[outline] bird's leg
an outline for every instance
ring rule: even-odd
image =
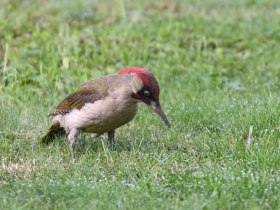
[[[71,130],[68,136],[68,144],[70,148],[71,154],[71,159],[74,160],[74,150],[73,152],[76,138],[79,133],[79,130],[76,128],[75,128]]]
[[[115,142],[115,130],[111,130],[113,131],[109,131],[108,134],[108,141],[112,144],[116,143]]]

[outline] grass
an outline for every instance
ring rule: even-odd
[[[280,5],[279,1],[246,0],[230,1],[215,0],[205,1],[127,1],[123,0],[91,1],[4,0],[0,2],[0,159],[0,209],[230,209],[280,209],[280,203],[280,129],[279,125],[280,31],[279,13]],[[129,124],[117,130],[119,147],[111,147],[103,136],[95,139],[89,134],[82,135],[78,142],[76,162],[70,163],[70,151],[62,138],[48,146],[40,144],[40,138],[46,131],[51,120],[46,115],[55,105],[80,84],[94,77],[109,74],[128,66],[140,66],[150,69],[158,78],[161,88],[161,103],[172,125],[172,129],[167,129],[157,116],[141,104],[138,116]]]

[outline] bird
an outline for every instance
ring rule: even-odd
[[[152,108],[161,118],[167,127],[171,128],[169,121],[162,108],[159,100],[160,90],[158,82],[154,75],[147,69],[139,67],[128,67],[117,72],[117,73],[94,78],[81,85],[78,89],[69,95],[56,106],[49,114],[52,118],[51,126],[46,134],[42,139],[42,142],[47,143],[53,142],[57,137],[63,136],[67,136],[67,140],[71,153],[71,157],[74,158],[74,145],[79,133],[83,132],[94,133],[100,135],[107,133],[109,142],[115,144],[115,130],[131,121],[136,116],[139,101]]]

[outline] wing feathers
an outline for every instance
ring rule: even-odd
[[[105,84],[104,82],[104,78],[100,77],[89,81],[83,85],[75,92],[66,97],[49,115],[53,116],[61,114],[66,114],[70,112],[71,110],[76,109],[80,109],[87,103],[93,103],[98,100],[102,99],[104,96],[105,98],[108,93],[108,89]]]

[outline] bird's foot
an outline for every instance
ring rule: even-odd
[[[74,151],[75,141],[77,137],[78,133],[79,135],[79,130],[75,128],[71,130],[68,136],[68,144],[70,149],[71,155],[71,162],[74,162]]]
[[[74,153],[73,149],[72,151],[71,149],[71,158],[70,162],[73,163],[75,162]]]
[[[111,130],[113,131],[109,131],[108,134],[108,141],[111,142],[109,143],[113,145],[114,143],[115,145],[115,130]]]

